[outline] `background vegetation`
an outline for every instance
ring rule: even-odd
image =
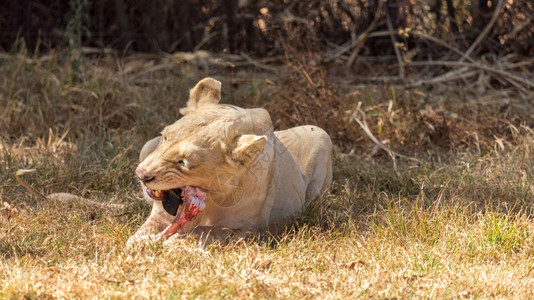
[[[0,298],[86,298],[90,297],[211,298],[343,298],[347,297],[412,298],[533,298],[533,182],[534,131],[533,102],[534,6],[531,1],[187,1],[99,1],[73,0],[68,2],[10,1],[0,3],[0,71],[0,194],[2,201],[0,221]],[[315,202],[293,226],[280,235],[259,235],[250,240],[201,247],[193,240],[176,241],[173,245],[156,243],[132,250],[123,249],[126,241],[147,216],[150,208],[143,200],[133,173],[140,147],[168,124],[176,120],[192,86],[204,76],[214,76],[223,82],[223,102],[246,107],[266,107],[277,129],[303,124],[316,124],[326,129],[335,141],[334,183],[329,194]],[[44,193],[68,192],[121,207],[98,208],[83,202],[64,203],[32,197],[17,183],[14,174],[19,169],[37,169],[23,178]]]
[[[403,29],[418,31],[441,39],[461,50],[466,50],[480,35],[488,24],[492,22],[491,30],[486,35],[477,52],[533,54],[532,50],[534,30],[531,25],[534,6],[531,1],[508,0],[504,1],[472,0],[466,1],[438,0],[426,1],[378,0],[360,1],[356,0],[330,1],[319,0],[303,1],[278,0],[274,1],[220,0],[182,1],[146,1],[108,0],[36,1],[25,0],[21,1],[4,1],[0,6],[0,44],[5,50],[11,49],[16,36],[23,37],[30,49],[41,47],[45,49],[55,48],[65,42],[65,37],[73,32],[73,22],[84,25],[80,32],[84,46],[109,47],[123,51],[163,52],[190,51],[201,49],[231,53],[244,52],[261,56],[284,53],[283,41],[293,35],[293,30],[299,30],[299,39],[290,41],[297,42],[313,38],[322,51],[346,42],[364,33]],[[394,54],[388,35],[376,35],[365,46],[371,55]],[[399,41],[425,50],[423,56],[441,57],[440,49],[428,41],[409,34]],[[497,11],[499,16],[491,21]]]

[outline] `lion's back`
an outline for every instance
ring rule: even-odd
[[[284,146],[280,149],[285,149],[291,154],[302,173],[303,179],[305,186],[305,205],[319,196],[325,190],[329,188],[332,181],[332,162],[331,158],[332,144],[330,137],[324,130],[316,126],[310,125],[304,125],[277,132],[275,134]]]

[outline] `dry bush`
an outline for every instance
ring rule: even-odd
[[[339,93],[336,85],[325,76],[325,70],[321,68],[309,68],[302,64],[296,64],[290,63],[287,69],[287,73],[279,77],[276,84],[272,92],[274,96],[263,106],[270,112],[276,129],[285,129],[302,124],[312,124],[323,128],[332,135],[337,142],[354,144],[361,140],[361,134],[352,130],[348,127],[348,121],[345,110],[349,108],[348,97]]]
[[[522,125],[529,126],[534,123],[531,113],[534,109],[531,103],[512,90],[503,90],[494,94],[481,94],[475,90],[465,90],[461,87],[446,87],[440,91],[417,89],[409,89],[392,85],[382,87],[375,85],[363,85],[356,87],[346,78],[335,74],[331,68],[309,63],[315,55],[299,53],[293,46],[286,45],[289,53],[293,53],[287,60],[287,66],[281,70],[275,85],[269,88],[267,93],[274,96],[265,101],[264,107],[270,111],[277,129],[283,129],[302,124],[314,124],[326,129],[330,133],[336,144],[347,150],[369,150],[375,145],[352,118],[359,109],[365,114],[366,120],[373,134],[382,142],[392,148],[408,154],[422,153],[435,147],[445,150],[492,149],[496,140],[504,140],[516,144],[527,131]],[[295,46],[298,47],[313,48],[313,42],[306,41]]]

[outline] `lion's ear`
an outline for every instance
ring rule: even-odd
[[[205,105],[216,104],[220,101],[221,97],[221,82],[212,78],[208,77],[203,79],[196,84],[195,87],[190,90],[190,95],[189,100],[185,108],[180,109],[180,113],[184,115],[190,112],[195,110],[200,107]]]
[[[246,134],[238,137],[235,142],[232,150],[228,157],[232,165],[247,165],[262,152],[267,142],[267,136],[263,135],[252,135]]]
[[[159,137],[154,138],[149,141],[143,146],[139,156],[139,161],[142,162],[144,161],[146,157],[156,149],[160,141],[161,136],[157,136]]]

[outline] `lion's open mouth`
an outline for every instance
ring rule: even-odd
[[[182,189],[178,188],[169,190],[153,190],[147,187],[146,188],[146,194],[151,198],[158,201],[162,201],[162,204],[166,212],[171,215],[176,216],[179,206],[183,204]]]
[[[174,234],[188,222],[201,213],[205,207],[206,192],[200,188],[195,186],[184,186],[184,187],[168,190],[153,190],[147,187],[145,192],[153,199],[162,201],[162,204],[165,210],[170,214],[176,217],[167,228],[158,234],[158,238],[167,238]]]

